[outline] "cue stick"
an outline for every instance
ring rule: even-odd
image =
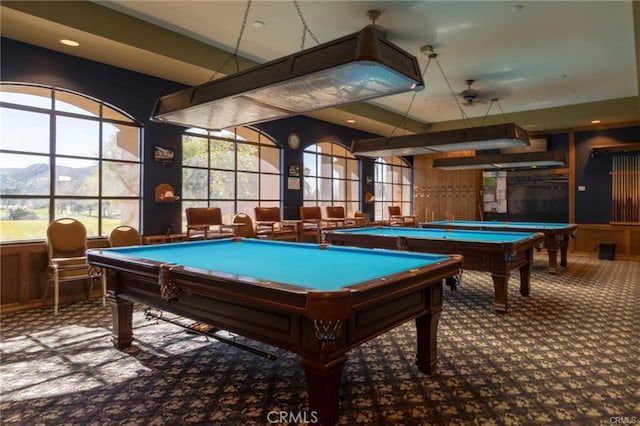
[[[162,314],[158,315],[153,313],[148,310],[145,310],[145,316],[148,320],[149,317],[164,321],[180,327],[186,330],[209,337],[213,338],[221,342],[248,352],[261,356],[270,360],[277,360],[276,356],[272,354],[247,345],[242,344],[230,339],[219,336],[212,332],[201,331],[184,325],[177,321],[163,317]]]

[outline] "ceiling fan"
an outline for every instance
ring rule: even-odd
[[[467,89],[464,90],[459,94],[463,101],[462,106],[472,106],[479,103],[481,104],[485,104],[488,102],[481,98],[479,92],[471,87],[475,80],[469,79],[464,82],[467,84]]]

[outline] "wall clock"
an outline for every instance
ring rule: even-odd
[[[288,146],[292,149],[297,149],[300,145],[300,136],[295,133],[290,133],[288,137]]]

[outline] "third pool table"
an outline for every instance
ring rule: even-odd
[[[495,294],[494,308],[497,313],[506,313],[508,309],[507,288],[510,271],[516,268],[520,270],[520,294],[527,297],[530,292],[530,267],[533,257],[533,250],[544,242],[544,236],[540,233],[507,232],[448,229],[428,229],[408,227],[388,227],[381,226],[375,227],[334,230],[326,233],[325,240],[330,244],[371,248],[395,249],[416,252],[450,254],[459,254],[463,256],[463,268],[491,272]]]
[[[512,231],[523,232],[538,232],[543,233],[545,238],[544,243],[548,253],[549,264],[548,269],[549,273],[554,274],[558,272],[557,256],[558,248],[560,251],[560,267],[567,268],[567,250],[570,237],[575,237],[577,230],[577,224],[563,223],[525,222],[495,221],[466,221],[456,220],[454,221],[446,221],[424,222],[420,223],[420,227],[427,228],[463,229],[472,230]]]

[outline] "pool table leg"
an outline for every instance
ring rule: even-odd
[[[417,351],[415,364],[421,372],[428,374],[434,371],[438,363],[437,346],[437,329],[442,310],[442,283],[432,285],[425,289],[427,293],[427,302],[429,305],[426,313],[420,316],[415,319],[417,338]]]
[[[117,349],[122,349],[131,345],[132,341],[132,318],[134,303],[130,301],[116,297],[110,290],[107,295],[107,299],[111,307],[112,315],[112,342]]]
[[[558,244],[556,240],[556,235],[546,235],[545,238],[545,246],[547,250],[548,254],[549,263],[548,272],[551,274],[556,274],[558,270],[557,261],[557,254]]]
[[[566,268],[567,266],[567,254],[569,242],[569,235],[566,235],[562,237],[562,241],[560,243],[560,249],[561,257],[560,255],[561,262],[560,264],[562,268]]]
[[[500,273],[494,272],[492,275],[494,286],[495,297],[494,300],[494,309],[496,313],[503,314],[507,313],[508,305],[507,297],[508,295],[508,282],[510,274],[507,272]],[[521,290],[522,288],[522,281],[521,283]]]
[[[330,425],[332,426],[338,423],[339,407],[339,392],[342,372],[348,357],[344,355],[327,364],[302,356],[299,361],[305,373],[307,385],[307,390],[309,402],[309,410],[315,413],[318,420],[316,424],[325,426]]]

